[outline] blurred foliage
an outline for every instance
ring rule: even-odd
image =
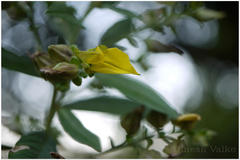
[[[57,31],[59,35],[63,36],[67,44],[71,44],[75,43],[77,38],[80,31],[83,27],[79,20],[76,18],[75,13],[76,15],[76,11],[73,7],[67,6],[65,2],[59,2],[57,3],[53,3],[49,5],[47,10],[46,13],[49,17],[49,23],[53,30]]]
[[[51,158],[50,152],[56,152],[56,139],[51,136],[52,135],[47,134],[44,132],[34,132],[26,135],[23,135],[20,140],[16,143],[16,145],[9,153],[9,157],[10,159],[35,158]]]
[[[52,75],[60,70],[67,69],[61,74],[69,76],[69,65],[73,66],[80,64],[73,57],[69,57],[65,48],[48,48],[48,56],[46,46],[57,43],[70,45],[75,44],[81,49],[85,48],[84,30],[88,27],[82,24],[92,10],[96,9],[109,9],[125,17],[112,25],[102,35],[99,44],[104,44],[110,47],[117,47],[124,50],[124,46],[119,46],[118,42],[125,39],[134,47],[139,47],[140,43],[136,39],[141,31],[150,29],[152,33],[166,34],[166,28],[171,29],[177,39],[167,44],[151,37],[141,39],[141,43],[145,45],[145,49],[136,61],[146,72],[152,66],[145,61],[148,56],[152,54],[176,52],[181,55],[183,51],[175,46],[180,46],[186,50],[193,59],[199,69],[204,71],[208,86],[205,89],[203,99],[193,112],[186,103],[185,111],[198,113],[204,118],[192,131],[185,128],[173,130],[170,134],[164,132],[163,128],[169,120],[176,119],[179,114],[170,106],[166,100],[147,84],[138,81],[130,77],[119,75],[113,75],[95,74],[95,80],[89,85],[93,88],[103,91],[107,87],[116,88],[129,99],[124,99],[117,97],[98,96],[89,99],[77,101],[62,105],[58,97],[63,98],[65,93],[56,92],[51,105],[56,109],[58,117],[64,130],[74,139],[93,148],[97,151],[102,151],[99,137],[85,128],[72,112],[72,110],[83,110],[103,112],[122,116],[121,123],[127,134],[126,139],[122,144],[116,146],[111,140],[111,149],[93,156],[97,158],[107,156],[110,152],[124,151],[125,158],[160,158],[164,157],[157,151],[151,148],[154,136],[168,143],[163,150],[169,158],[177,157],[184,158],[236,158],[238,149],[238,109],[224,109],[220,107],[213,95],[216,79],[208,77],[212,70],[216,72],[222,69],[211,65],[218,60],[233,68],[238,66],[238,26],[237,3],[233,2],[159,2],[159,9],[150,9],[140,14],[118,6],[122,2],[98,2],[92,1],[85,12],[79,19],[76,15],[76,9],[65,2],[2,2],[2,12],[6,11],[11,20],[10,27],[22,22],[27,22],[29,31],[33,34],[35,44],[23,54],[19,53],[19,48],[12,48],[2,45],[2,66],[7,69],[38,77],[42,76],[46,79],[50,78],[56,89],[64,91],[69,89],[70,80],[58,82],[51,79]],[[47,131],[37,132],[33,129],[27,134],[19,128],[22,123],[18,121],[19,125],[15,127],[7,126],[22,136],[15,146],[2,146],[2,148],[10,149],[9,158],[54,158],[54,155],[58,155],[56,148],[57,143],[57,129],[54,135],[48,135],[53,130],[46,127]],[[177,21],[188,18],[196,19],[200,26],[210,21],[219,20],[219,38],[215,47],[205,48],[185,43],[181,39],[176,25]],[[236,152],[214,152],[211,147],[224,145],[234,148]],[[206,152],[192,152],[184,153],[184,148],[192,146],[202,146],[206,147]],[[71,78],[74,84],[80,86],[83,78],[88,77],[80,72],[77,77],[74,71]],[[37,23],[36,18],[37,8],[40,4],[44,10],[41,14],[42,24]],[[149,132],[143,124],[144,119],[148,121],[154,129],[154,134]],[[176,138],[171,137],[172,133],[181,134]],[[50,110],[50,116],[54,116],[55,111]],[[41,122],[30,120],[38,126]],[[57,40],[52,40],[53,36],[57,36]],[[56,67],[45,69],[46,66]],[[57,58],[52,62],[50,58]],[[55,66],[60,61],[61,65]],[[142,141],[147,142],[145,146]],[[213,118],[217,113],[218,117]],[[39,65],[35,67],[34,63]]]

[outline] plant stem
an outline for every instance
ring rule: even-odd
[[[43,46],[41,41],[40,36],[38,32],[38,27],[35,25],[34,20],[34,12],[33,3],[21,3],[19,4],[22,9],[26,12],[27,16],[27,17],[29,21],[30,26],[29,27],[32,32],[33,32],[33,36],[34,36],[37,43],[37,49],[40,51],[42,51],[43,48],[41,47]]]
[[[80,23],[84,23],[83,22],[90,12],[92,11],[93,7],[90,5],[92,4],[90,4],[87,10],[84,14],[79,21]]]
[[[42,49],[42,43],[40,37],[38,33],[38,30],[36,26],[34,26],[36,25],[32,23],[31,25],[31,29],[35,38],[35,39],[37,43],[37,48],[40,52]]]
[[[47,132],[50,128],[51,124],[53,118],[56,111],[56,101],[55,103],[56,99],[57,91],[55,87],[54,87],[52,99],[49,113],[47,117],[46,128]]]

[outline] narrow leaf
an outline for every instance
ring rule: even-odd
[[[87,145],[100,152],[101,151],[101,147],[99,138],[94,134],[84,127],[83,125],[75,116],[71,111],[63,108],[62,108],[58,110],[58,114],[60,122],[66,132],[74,139],[79,142]]]
[[[49,7],[46,12],[46,14],[50,17],[49,22],[51,28],[55,31],[61,36],[63,37],[68,44],[72,44],[76,42],[78,36],[80,31],[83,27],[81,24],[81,22],[77,19],[75,15],[76,11],[73,7],[67,5],[66,2],[53,2]]]
[[[100,42],[102,42],[100,43],[109,47],[112,47],[113,45],[114,44],[120,40],[127,37],[134,29],[134,25],[132,24],[132,20],[128,18],[120,21],[116,23],[107,30],[103,35]]]
[[[39,76],[39,75],[36,70],[34,64],[30,58],[26,56],[19,56],[3,48],[2,49],[2,66],[7,69],[16,71],[20,72],[34,76]]]
[[[116,88],[117,89],[125,95],[138,103],[142,104],[146,107],[148,107],[154,110],[158,111],[167,115],[171,118],[176,118],[178,115],[176,111],[172,108],[162,96],[149,86],[146,84],[142,82],[126,76],[120,75],[100,74],[99,73],[94,75],[100,80],[103,85]]]
[[[68,104],[64,106],[65,108],[70,109],[82,110],[95,111],[103,112],[112,114],[121,115],[130,112],[136,108],[140,106],[141,105],[137,103],[126,99],[115,97],[103,96],[99,96],[101,97],[96,97],[85,100],[80,100],[73,103]]]

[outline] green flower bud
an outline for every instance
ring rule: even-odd
[[[84,77],[82,78],[87,78],[88,74],[84,71],[83,70],[79,72],[79,76]]]
[[[76,65],[67,63],[65,62],[61,62],[63,63],[59,63],[52,68],[44,68],[40,69],[40,71],[42,75],[45,79],[50,81],[52,82],[56,82],[70,80],[74,79],[78,74],[78,67]]]
[[[58,45],[52,45],[48,46],[48,52],[51,58],[52,59],[58,62],[70,62],[71,58],[73,55],[73,53],[71,49],[66,45],[61,45],[62,44]]]
[[[76,78],[72,79],[72,81],[75,85],[80,86],[82,84],[82,80],[81,76],[78,75]]]
[[[140,125],[142,117],[144,111],[144,107],[140,107],[131,112],[121,118],[121,125],[125,130],[127,132],[127,136],[130,137],[136,133],[140,127]]]
[[[158,129],[164,126],[168,121],[168,119],[166,115],[162,113],[152,110],[147,116],[147,121],[157,129]]]
[[[82,68],[82,64],[81,66],[82,63],[80,59],[75,56],[72,56],[71,60],[70,61],[71,64],[74,64],[78,66],[78,68]]]

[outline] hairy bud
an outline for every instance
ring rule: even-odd
[[[71,58],[73,55],[73,53],[71,49],[66,45],[65,45],[59,44],[61,45],[50,45],[48,48],[48,52],[51,58],[52,59],[58,62],[70,62]]]
[[[144,110],[144,106],[140,107],[131,112],[126,115],[122,117],[121,121],[121,125],[125,130],[126,131],[128,136],[131,136],[135,134],[138,130],[140,126],[140,124]]]
[[[168,121],[168,119],[166,115],[162,113],[152,110],[147,116],[147,121],[157,129],[163,127]]]
[[[78,76],[78,67],[76,65],[67,63],[65,62],[61,62],[63,63],[58,63],[57,65],[52,68],[44,68],[40,69],[40,71],[42,75],[45,79],[50,81],[53,82],[63,81],[67,80],[71,80]]]

